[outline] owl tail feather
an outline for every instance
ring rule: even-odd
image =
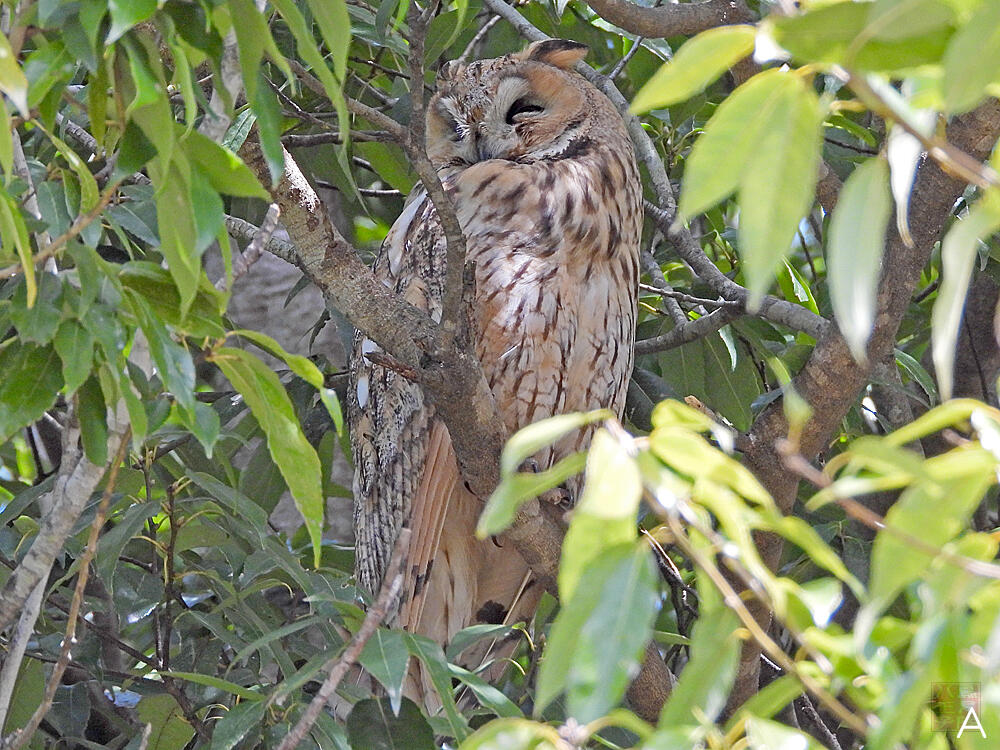
[[[464,488],[447,429],[441,421],[435,421],[430,433],[422,480],[411,506],[410,524],[413,534],[408,553],[398,624],[411,632],[427,636],[445,648],[457,632],[470,625],[482,623],[503,624],[530,618],[542,593],[542,587],[536,584],[527,565],[512,545],[501,546],[492,539],[478,540],[473,533],[484,502]],[[515,638],[477,642],[464,651],[459,660],[461,666],[474,671],[486,666],[480,674],[487,681],[499,678],[516,644]],[[414,660],[404,686],[404,693],[432,714],[440,710],[441,702],[424,667]]]

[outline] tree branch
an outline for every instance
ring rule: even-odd
[[[650,354],[674,348],[692,342],[716,332],[733,320],[742,316],[742,311],[727,307],[722,307],[695,320],[690,320],[659,336],[637,342],[635,348],[636,355]]]
[[[587,0],[587,4],[603,19],[631,33],[654,38],[663,38],[681,35],[692,35],[708,29],[729,24],[750,23],[757,20],[742,0],[706,0],[702,2],[681,4],[671,3],[656,7],[643,7],[627,0]]]
[[[876,306],[878,313],[867,351],[867,363],[883,361],[891,352],[899,326],[922,273],[966,183],[947,174],[935,163],[925,158],[918,171],[911,195],[911,233],[914,245],[909,250],[891,223],[882,266],[883,270]],[[835,325],[827,328],[792,385],[812,409],[812,416],[802,428],[797,449],[808,460],[813,460],[825,447],[869,380],[871,365],[858,365]],[[795,500],[799,478],[784,468],[778,447],[789,431],[780,399],[765,408],[749,432],[745,461],[775,499],[782,512],[789,513]],[[953,119],[947,129],[947,142],[975,159],[986,159],[1000,135],[1000,103],[993,98],[971,112]],[[744,648],[742,671],[730,703],[736,706],[756,691],[758,658],[751,644]],[[767,533],[757,537],[762,558],[774,569],[780,559],[782,540]],[[758,617],[770,618],[769,611],[758,609]]]

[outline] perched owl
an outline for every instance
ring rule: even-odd
[[[580,43],[554,39],[532,44],[523,53],[443,68],[427,111],[427,152],[453,202],[467,241],[468,261],[475,264],[476,349],[506,428],[511,432],[554,414],[608,407],[621,414],[632,364],[642,215],[641,186],[632,146],[619,115],[599,91],[570,69],[587,51]],[[514,547],[496,540],[476,541],[473,532],[484,501],[463,486],[447,430],[417,384],[366,359],[377,345],[359,335],[353,355],[349,408],[356,473],[354,481],[357,572],[360,584],[374,594],[380,586],[396,536],[405,522],[412,528],[401,604],[394,623],[444,644],[459,630],[475,623],[506,623],[529,617],[542,592]],[[417,188],[390,231],[375,264],[375,275],[411,303],[440,320],[446,257],[445,241],[431,201]],[[577,433],[534,458],[541,469],[586,445],[590,433]],[[473,670],[497,653],[488,647],[467,650],[462,661]]]

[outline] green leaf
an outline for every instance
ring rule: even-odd
[[[246,701],[254,702],[263,701],[264,697],[261,693],[223,679],[207,674],[178,671],[158,671],[160,675],[170,677],[213,688],[230,693]],[[230,644],[235,646],[238,641]]]
[[[451,674],[441,646],[427,637],[410,633],[404,633],[404,640],[411,655],[420,660],[441,700],[443,708],[452,736],[460,741],[469,734],[468,724],[464,716],[459,712],[452,694]]]
[[[75,320],[69,319],[63,321],[56,332],[53,341],[54,346],[62,361],[62,370],[66,394],[71,396],[89,376],[93,365],[93,359],[95,340],[92,334]]]
[[[818,97],[803,79],[791,73],[782,73],[783,82],[779,94],[761,105],[766,108],[757,115],[760,121],[759,137],[747,161],[739,183],[740,222],[739,227],[740,255],[743,273],[750,293],[748,308],[754,309],[770,285],[774,272],[787,252],[795,236],[799,224],[813,203],[822,143],[822,113]]]
[[[984,463],[984,471],[955,478],[947,482],[921,481],[909,487],[886,514],[885,523],[888,528],[920,539],[924,544],[939,547],[957,536],[965,526],[971,514],[978,506],[986,489],[995,479],[993,468]],[[875,610],[884,608],[905,585],[924,576],[933,556],[890,531],[879,531],[872,549],[870,590]],[[931,459],[939,465],[947,466],[955,463],[957,456],[953,452]]]
[[[892,209],[892,199],[888,188],[889,172],[887,163],[878,157],[861,163],[845,181],[831,219],[829,244],[827,251],[827,269],[831,300],[838,325],[855,359],[863,364],[866,360],[866,345],[874,324],[876,299],[885,235]]]
[[[335,75],[340,82],[345,81],[347,70],[347,60],[351,39],[351,24],[345,0],[307,0],[308,5],[319,28],[327,48],[332,58]]]
[[[341,88],[346,72],[346,61],[350,40],[350,23],[343,0],[319,1],[312,0],[309,4],[334,60],[335,75],[329,68],[313,39],[313,34],[297,6],[289,0],[276,0],[274,4],[285,20],[296,41],[297,51],[323,85],[325,93],[336,109],[341,132],[347,132],[348,115]],[[346,33],[347,39],[340,38]]]
[[[505,718],[489,722],[470,737],[460,746],[460,750],[556,750],[565,744],[560,739],[555,727],[521,718]]]
[[[590,412],[561,415],[541,420],[519,430],[507,441],[501,456],[501,475],[506,476],[514,473],[526,459],[573,431],[595,422],[615,418],[611,410],[603,409]]]
[[[139,23],[148,20],[157,9],[157,0],[109,0],[109,5],[112,21],[111,26],[104,44],[110,44],[122,37],[127,31]]]
[[[934,405],[938,399],[937,387],[933,379],[921,363],[907,353],[897,348],[894,352],[896,364],[904,370],[912,380],[917,383],[926,395],[930,405]]]
[[[182,317],[186,315],[196,294],[201,271],[200,254],[197,250],[197,232],[189,182],[175,163],[163,170],[159,164],[163,158],[162,154],[150,163],[150,171],[156,190],[156,203],[159,235],[161,239],[160,250],[166,259],[169,271],[180,294],[180,312]]]
[[[221,338],[226,332],[222,324],[221,311],[224,307],[226,297],[213,288],[204,276],[200,277],[195,296],[186,313],[181,312],[181,297],[169,271],[149,262],[133,261],[122,265],[118,277],[123,286],[136,293],[146,302],[158,318],[175,329],[197,337]]]
[[[822,746],[805,733],[776,722],[755,716],[747,718],[746,731],[749,750],[819,750]]]
[[[314,563],[317,567],[320,561],[322,529],[325,505],[322,493],[319,458],[303,434],[289,397],[277,376],[258,359],[246,351],[230,348],[219,348],[210,358],[243,396],[266,436],[270,453],[288,485],[299,511],[303,518],[313,546]]]
[[[22,661],[11,695],[9,709],[4,722],[0,729],[6,735],[25,726],[31,718],[35,710],[44,700],[46,679],[45,666],[42,662],[28,657]]]
[[[509,625],[482,623],[466,627],[451,637],[447,645],[446,656],[449,662],[456,662],[463,651],[472,644],[486,638],[502,639],[510,635],[514,631]]]
[[[566,692],[568,714],[583,723],[603,716],[621,700],[631,678],[638,668],[643,651],[650,638],[657,605],[656,577],[648,545],[644,541],[623,544],[607,549],[587,566],[585,573],[587,585],[579,587],[571,600],[565,603],[552,626],[538,678],[535,711],[537,716],[561,693]]]
[[[64,309],[62,285],[58,277],[49,273],[42,273],[38,278],[37,294],[33,304],[29,304],[30,291],[25,284],[17,284],[13,297],[13,304],[10,309],[10,319],[24,343],[49,344],[56,334],[62,318]]]
[[[247,339],[259,346],[267,352],[284,361],[295,374],[317,389],[323,388],[324,381],[321,372],[309,358],[288,352],[273,338],[263,333],[247,329],[235,329],[231,333]]]
[[[841,64],[854,70],[900,73],[915,67],[939,62],[953,31],[948,6],[939,0],[904,0],[908,4],[897,3],[900,12],[891,15],[885,12],[886,3],[867,3],[841,2],[816,7],[805,13],[769,19],[764,25],[777,42],[801,62]],[[877,22],[868,26],[873,16]]]
[[[432,64],[445,50],[461,30],[458,26],[459,14],[457,9],[440,14],[432,19],[427,29],[424,54],[425,63]]]
[[[136,709],[136,715],[140,722],[150,724],[152,729],[147,747],[159,750],[180,750],[186,746],[196,732],[184,716],[183,712],[175,699],[170,694],[160,693],[142,697]]]
[[[97,466],[104,466],[108,460],[108,438],[107,415],[105,399],[97,378],[91,377],[78,389],[78,415],[81,431],[81,439],[87,459]]]
[[[147,520],[160,512],[159,503],[153,501],[131,505],[121,516],[111,519],[114,526],[100,537],[95,563],[96,572],[106,587],[113,592],[114,574],[118,564],[119,558],[127,543],[134,538],[145,525]]]
[[[79,213],[84,214],[97,207],[99,199],[99,190],[95,178],[81,157],[63,141],[39,125],[59,152],[67,162],[79,180],[80,188],[80,200]]]
[[[207,458],[212,458],[214,446],[219,438],[221,427],[219,414],[211,405],[195,401],[190,409],[182,409],[180,413],[181,419],[205,450]]]
[[[268,514],[260,506],[247,496],[232,488],[220,482],[210,475],[200,472],[191,472],[189,475],[193,482],[208,492],[218,500],[241,521],[240,527],[253,532],[253,536],[262,548],[268,528]]]
[[[550,468],[540,472],[517,472],[503,478],[488,500],[477,525],[476,536],[482,539],[501,533],[512,524],[522,504],[561,484],[584,469],[586,454],[577,452],[563,458]]]
[[[960,28],[950,41],[943,60],[944,70],[943,90],[946,110],[951,113],[963,112],[971,109],[985,97],[987,87],[1000,81],[1000,4],[993,2],[984,2],[970,20]]]
[[[23,345],[16,341],[0,351],[0,372],[5,374],[0,380],[0,444],[5,443],[19,429],[37,420],[54,402],[63,384],[59,358],[52,346]]]
[[[34,303],[37,293],[37,286],[33,258],[26,226],[18,204],[6,191],[0,189],[0,247],[6,254],[18,256],[24,276],[27,294],[26,304],[30,308]]]
[[[563,545],[558,577],[559,596],[563,603],[571,602],[580,582],[595,559],[600,558],[609,549],[633,542],[637,534],[635,523],[642,491],[642,484],[637,464],[624,444],[605,429],[599,429],[593,437],[587,459],[587,469],[583,491],[574,511]]]
[[[449,670],[453,677],[466,685],[482,706],[500,717],[523,717],[522,711],[497,688],[487,682],[480,676],[468,670],[454,664],[448,663]]]
[[[270,199],[269,193],[263,188],[255,175],[237,155],[194,130],[178,138],[178,144],[189,160],[208,180],[214,190],[220,193],[238,197]],[[177,130],[179,136],[185,131],[179,124]]]
[[[803,689],[796,676],[789,674],[784,674],[762,688],[748,699],[738,710],[737,714],[729,720],[726,726],[728,732],[737,722],[744,718],[754,717],[766,719],[775,715],[797,697],[803,693]]]
[[[263,13],[259,11],[252,0],[230,0],[230,10],[237,39],[240,63],[243,73],[243,81],[248,101],[256,102],[261,86],[269,89],[268,84],[260,78],[259,73],[265,54],[279,68],[289,81],[293,81],[294,77],[287,61],[275,44],[268,25],[268,20]]]
[[[941,285],[932,310],[931,322],[932,356],[942,399],[946,400],[951,397],[955,348],[968,286],[980,242],[1000,227],[1000,213],[989,201],[981,201],[973,206],[966,217],[953,225],[943,239],[941,250]]]
[[[735,613],[727,607],[717,606],[712,608],[702,608],[692,633],[690,658],[661,713],[659,727],[669,727],[714,720],[724,709],[731,684],[736,674],[741,644],[736,632],[740,624]]]
[[[265,701],[256,700],[254,701],[245,701],[233,707],[215,725],[212,735],[211,750],[230,750],[257,725],[262,721],[268,707]]]
[[[791,74],[776,70],[769,70],[752,77],[722,102],[706,125],[703,133],[697,139],[685,164],[685,178],[682,185],[679,207],[680,218],[689,219],[707,210],[735,191],[754,151],[758,148],[761,134],[765,125],[771,122],[773,110],[785,99],[787,91],[792,87]]]
[[[263,73],[258,73],[259,80],[256,91],[256,95],[252,102],[253,111],[257,117],[256,121],[261,149],[267,163],[272,183],[276,185],[284,171],[284,152],[280,139],[282,129],[283,117],[280,104],[275,93],[266,82]]]
[[[369,750],[435,750],[434,734],[420,710],[410,699],[404,699],[400,711],[396,715],[390,710],[387,699],[367,699],[359,702],[355,705],[347,719],[347,733],[351,747]]]
[[[359,659],[360,664],[386,689],[393,714],[399,717],[402,695],[402,689],[409,662],[409,652],[402,632],[397,630],[388,630],[379,628],[365,645]]]
[[[194,391],[196,377],[194,363],[190,352],[184,347],[174,341],[164,324],[150,309],[145,300],[130,290],[126,290],[126,295],[132,305],[133,311],[148,342],[151,355],[164,385],[171,393],[180,407],[188,411],[193,410],[195,402]]]
[[[26,119],[30,118],[30,114],[27,99],[28,81],[17,61],[6,35],[0,33],[0,91],[8,96],[17,108],[22,117]]]
[[[678,50],[673,59],[666,63],[642,86],[632,103],[631,112],[638,114],[665,107],[683,101],[700,92],[735,64],[753,51],[756,32],[755,27],[747,25],[733,25],[707,30],[690,39]]]

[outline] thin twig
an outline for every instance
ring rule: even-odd
[[[456,60],[459,63],[466,63],[476,51],[477,47],[496,23],[500,20],[500,15],[492,14],[489,19],[485,22],[470,41],[466,47]]]
[[[740,308],[739,303],[731,300],[701,298],[671,289],[665,289],[652,285],[640,283],[639,286],[640,290],[645,291],[692,305],[697,306],[702,306],[714,309],[729,307]]]
[[[791,472],[818,487],[829,491],[834,502],[842,508],[849,517],[878,532],[885,532],[897,538],[906,545],[924,553],[933,559],[938,557],[953,564],[971,574],[993,579],[1000,580],[1000,565],[974,559],[935,545],[885,522],[884,517],[850,497],[844,496],[834,490],[832,479],[814,467],[801,454],[796,451],[789,441],[780,441],[776,447],[782,457],[785,467]]]
[[[96,553],[98,537],[103,526],[119,471],[127,453],[131,437],[131,428],[127,427],[122,436],[116,454],[109,468],[107,483],[90,530],[87,544],[80,559],[77,582],[71,602],[67,625],[58,660],[53,669],[42,701],[24,727],[7,736],[0,747],[4,750],[18,750],[28,743],[52,705],[57,690],[61,684],[62,677],[70,661],[71,650],[75,642],[75,635],[79,612],[89,574],[89,567]]]
[[[659,336],[636,342],[635,349],[636,355],[650,354],[667,350],[701,339],[719,330],[732,321],[741,316],[742,312],[731,307],[722,307],[695,320],[690,320]]]
[[[250,243],[240,257],[233,263],[232,276],[232,283],[234,283],[248,272],[251,266],[259,260],[278,225],[278,221],[280,217],[280,207],[275,203],[271,203],[268,208],[262,226],[253,236]],[[227,288],[225,275],[215,283],[217,289],[223,290]]]
[[[338,130],[318,133],[306,134],[290,134],[282,136],[281,141],[286,148],[292,149],[334,144],[340,144],[344,142],[344,136]],[[371,130],[350,130],[350,138],[351,142],[395,142],[394,136],[387,131]]]
[[[810,674],[800,668],[768,634],[756,620],[739,595],[713,561],[689,541],[686,531],[674,513],[666,514],[666,520],[674,534],[677,543],[689,557],[709,578],[722,595],[726,604],[737,616],[743,625],[771,659],[792,675],[829,710],[845,724],[863,736],[867,735],[868,725],[864,719],[856,715],[827,690]]]
[[[100,216],[116,194],[119,182],[115,182],[107,186],[102,193],[98,202],[92,209],[85,214],[79,216],[67,230],[33,256],[32,262],[37,263],[55,255],[64,247],[69,240],[75,237]],[[23,271],[22,265],[17,263],[0,270],[0,279],[10,278]]]
[[[635,39],[633,44],[629,51],[618,61],[612,70],[608,73],[608,77],[613,81],[621,74],[625,67],[641,46],[644,39],[641,35]]]
[[[324,667],[327,677],[314,697],[295,725],[278,746],[277,750],[293,750],[304,739],[350,669],[357,661],[365,645],[394,606],[399,595],[402,585],[405,550],[408,549],[411,530],[404,526],[395,542],[387,572],[375,601],[369,609],[360,627],[350,642],[339,657],[329,660]]]

